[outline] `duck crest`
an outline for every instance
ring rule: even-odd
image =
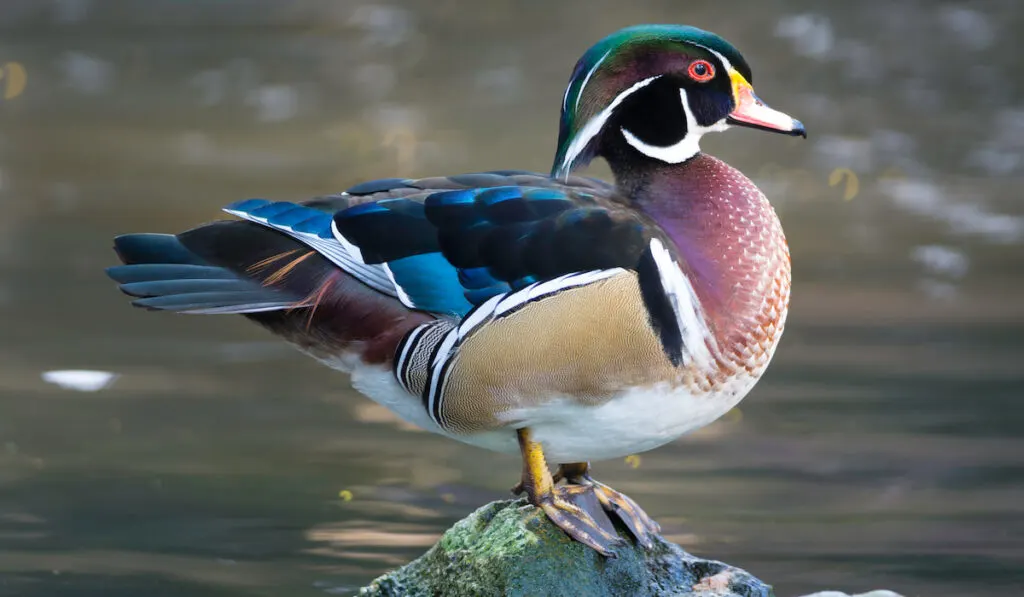
[[[721,160],[705,154],[681,164],[664,166],[648,173],[636,193],[637,206],[662,228],[680,254],[679,265],[691,281],[704,313],[715,344],[719,372],[728,375],[745,371],[757,377],[767,366],[782,332],[787,314],[791,279],[789,250],[779,219],[767,199],[751,180]]]

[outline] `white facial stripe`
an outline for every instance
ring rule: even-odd
[[[577,94],[574,106],[574,111],[578,109],[583,93],[590,79],[599,67],[612,51],[610,48],[593,66],[584,79]]]
[[[687,100],[687,93],[685,89],[680,89],[680,97],[685,115],[687,131],[684,137],[676,143],[670,146],[656,146],[648,144],[641,140],[623,127],[621,131],[627,143],[640,152],[649,157],[671,164],[681,163],[693,157],[700,151],[699,142],[702,136],[708,132],[722,131],[729,127],[724,119],[708,127],[701,126],[697,122]]]
[[[733,70],[730,62],[723,55],[709,47],[697,44],[692,44],[702,48],[713,54],[720,60],[722,64],[725,68],[727,72]]]
[[[639,81],[615,98],[607,107],[594,117],[590,119],[575,137],[566,152],[560,167],[568,172],[568,165],[584,150],[587,145],[602,129],[614,110],[630,95],[659,78],[661,74]]]
[[[659,147],[646,144],[625,129],[621,130],[628,144],[646,155],[670,163],[680,163],[698,154],[700,137],[707,132],[723,131],[730,128],[724,119],[707,128],[697,125],[686,100],[685,90],[681,90],[681,96],[686,117],[688,134],[678,143],[669,147]],[[640,81],[615,98],[611,104],[587,123],[574,139],[567,150],[561,166],[568,176],[568,167],[587,145],[601,130],[614,110],[626,97],[662,76],[658,75]],[[577,109],[587,83],[598,67],[607,57],[612,50],[608,50],[594,66],[584,79],[577,95],[574,109]],[[728,72],[733,70],[731,63],[725,56],[710,47],[688,42],[713,54]],[[563,97],[563,111],[567,109],[570,86]]]
[[[699,152],[699,142],[703,133],[699,127],[688,103],[686,89],[680,89],[680,96],[686,120],[686,133],[682,139],[673,145],[669,146],[656,146],[647,144],[624,128],[621,130],[627,143],[645,155],[672,164],[680,163],[691,158]]]
[[[563,96],[563,105],[562,109],[564,114],[567,107],[567,103],[570,92],[572,88],[571,83],[567,86],[567,87]]]
[[[578,108],[584,90],[589,80],[613,49],[609,49],[593,66],[584,79],[578,91],[574,106],[574,110]],[[702,48],[716,56],[721,62],[727,71],[732,70],[731,62],[720,53],[706,46],[689,42],[693,45]],[[563,98],[563,111],[567,109],[567,103],[571,88],[571,83],[566,89]]]

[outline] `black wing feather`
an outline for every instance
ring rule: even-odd
[[[473,287],[462,283],[467,292],[474,291],[472,303],[488,298],[487,289],[497,292],[575,272],[616,268],[637,270],[642,256],[656,230],[608,184],[595,179],[572,177],[565,181],[539,174],[520,171],[495,171],[416,180],[392,179],[366,182],[347,191],[367,202],[336,212],[333,223],[342,235],[359,248],[366,263],[382,263],[430,253],[439,253],[461,273],[472,269]]]

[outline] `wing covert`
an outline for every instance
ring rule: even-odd
[[[463,185],[467,188],[441,189],[437,179],[425,179],[429,188],[413,194],[408,191],[421,181],[389,181],[403,197],[388,197],[342,210],[334,215],[334,227],[342,238],[359,249],[366,264],[407,261],[410,274],[414,267],[428,267],[431,274],[414,282],[396,272],[395,280],[416,307],[435,311],[437,292],[431,286],[444,285],[449,291],[457,286],[467,303],[465,311],[489,298],[567,274],[618,268],[635,269],[649,241],[650,231],[634,212],[615,201],[611,188],[585,178],[564,183],[543,176],[518,173],[484,173],[451,178],[449,186]],[[371,185],[363,188],[375,190],[381,188]]]
[[[302,204],[256,200],[241,201],[225,208],[229,213],[271,227],[300,240],[375,289],[400,299],[407,307],[428,312],[461,316],[491,298],[569,274],[618,268],[636,269],[650,238],[651,228],[623,203],[612,186],[592,178],[570,177],[567,182],[525,171],[496,171],[425,179],[386,179],[364,182],[341,194],[319,197]]]

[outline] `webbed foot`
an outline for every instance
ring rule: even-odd
[[[544,458],[540,444],[531,440],[529,429],[520,429],[518,433],[524,464],[522,481],[513,491],[517,489],[526,493],[530,503],[543,511],[549,520],[571,537],[607,557],[616,557],[614,548],[625,541],[616,533],[614,526],[605,512],[607,508],[602,505],[600,496],[593,486],[580,484],[556,486]]]
[[[607,512],[616,516],[630,531],[641,545],[648,549],[654,548],[653,537],[660,533],[660,526],[633,500],[624,494],[615,490],[608,486],[595,480],[591,477],[589,463],[581,463],[561,464],[555,476],[565,479],[568,483],[567,487],[586,487],[592,490],[602,508]]]

